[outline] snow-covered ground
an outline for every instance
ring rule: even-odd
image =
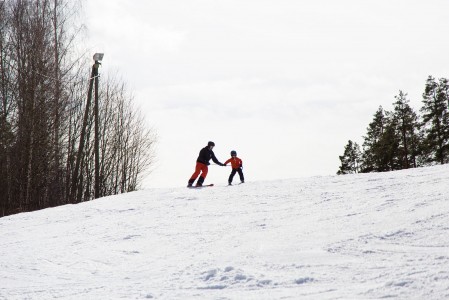
[[[396,172],[307,178],[247,183],[230,187],[222,186],[193,190],[183,187],[147,190],[105,198],[77,205],[71,205],[0,218],[0,299],[374,299],[387,298],[410,299],[449,299],[449,165]]]

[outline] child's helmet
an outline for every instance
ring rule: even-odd
[[[237,156],[237,152],[234,150],[231,151],[231,156]]]

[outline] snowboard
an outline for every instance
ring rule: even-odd
[[[208,185],[196,186],[191,186],[187,188],[195,189],[199,189],[203,188],[210,187],[214,186],[214,184],[206,184]]]

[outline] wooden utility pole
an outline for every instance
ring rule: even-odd
[[[94,66],[94,68],[96,71],[94,78],[95,78],[95,106],[94,110],[95,118],[95,141],[94,145],[95,159],[95,191],[94,198],[96,199],[100,197],[100,176],[99,149],[99,114],[98,91],[98,85],[99,83],[98,68],[100,64],[96,59]]]
[[[81,201],[82,195],[82,190],[80,190],[82,183],[79,179],[80,168],[83,158],[83,154],[86,136],[87,124],[88,126],[89,113],[92,100],[92,92],[95,81],[95,101],[94,105],[95,131],[95,172],[95,198],[99,197],[99,131],[99,121],[98,96],[98,79],[99,75],[98,71],[103,55],[102,53],[96,53],[94,56],[95,63],[94,63],[89,81],[89,86],[88,95],[80,138],[77,157],[76,158],[75,168],[73,173],[70,197],[72,203],[77,203]]]

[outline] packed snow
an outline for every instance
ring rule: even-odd
[[[225,185],[226,179],[210,188],[190,189],[183,187],[145,190],[101,199],[76,205],[69,205],[6,217],[0,219],[0,299],[293,299],[449,299],[449,165],[384,173],[333,176],[246,183],[229,187]]]

